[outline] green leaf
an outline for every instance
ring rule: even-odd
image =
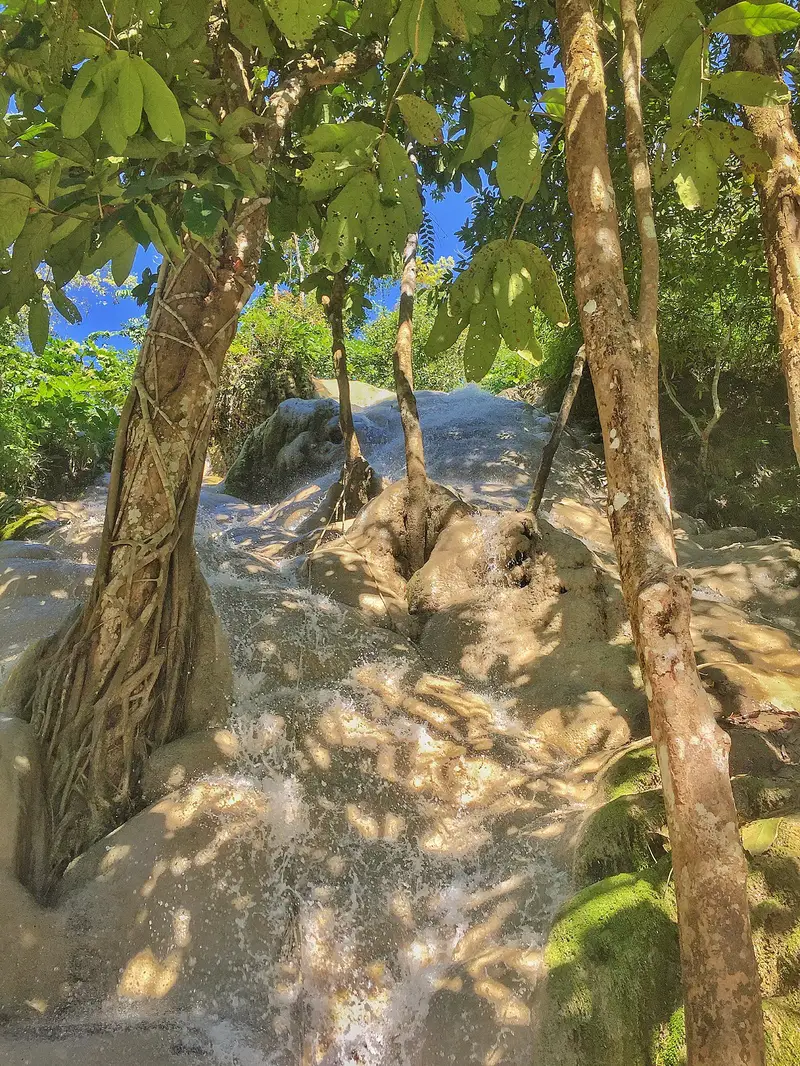
[[[757,856],[765,853],[775,842],[783,819],[779,817],[763,819],[750,823],[742,827],[741,832],[742,846],[750,855]]]
[[[504,240],[496,240],[483,247],[474,256],[468,268],[460,274],[451,287],[449,298],[451,313],[457,317],[466,318],[471,312],[471,305],[481,302],[487,294],[492,295],[492,277],[498,257],[505,253],[507,244]]]
[[[131,275],[133,264],[139,245],[126,231],[122,231],[127,239],[125,245],[122,241],[118,242],[120,250],[116,251],[111,261],[111,269],[112,277],[116,285],[122,286]]]
[[[719,180],[718,169],[708,139],[701,130],[690,130],[681,144],[679,159],[675,165],[674,181],[680,200],[688,210],[713,210],[717,203],[719,188]]]
[[[143,88],[143,107],[152,130],[160,140],[181,145],[185,144],[186,138],[185,126],[177,100],[159,73],[141,57],[135,56],[131,59],[136,65],[136,69]]]
[[[670,118],[673,125],[681,125],[699,107],[706,90],[703,80],[704,73],[707,68],[707,42],[705,36],[701,34],[689,45],[679,66],[669,104]]]
[[[105,60],[89,60],[80,68],[68,95],[61,117],[61,127],[63,135],[70,140],[79,137],[91,127],[98,117],[103,101],[103,89],[95,80],[95,76],[102,68]]]
[[[51,286],[49,290],[51,300],[54,306],[65,319],[72,324],[80,323],[82,319],[81,313],[75,304],[66,295],[61,289]]]
[[[391,20],[397,10],[398,0],[364,0],[359,10],[359,16],[352,28],[356,33],[362,36],[372,36],[383,37],[387,34]]]
[[[472,115],[472,127],[464,149],[464,160],[478,159],[490,146],[495,144],[512,128],[514,112],[510,105],[497,96],[491,95],[470,100]]]
[[[566,103],[566,92],[565,87],[561,86],[548,89],[540,95],[539,102],[544,105],[546,113],[552,118],[558,121],[563,121],[565,117]]]
[[[382,195],[389,198],[396,198],[401,205],[406,218],[407,232],[416,232],[422,222],[422,206],[417,175],[405,149],[395,138],[388,135],[381,140],[378,151],[379,169],[379,177]]]
[[[228,16],[231,30],[238,40],[250,48],[258,48],[265,57],[271,56],[274,50],[265,18],[260,9],[248,0],[227,0]]]
[[[665,42],[665,48],[671,65],[677,70],[688,48],[704,31],[704,17],[699,8],[695,5],[691,13],[683,21],[677,29]]]
[[[0,183],[0,250],[6,249],[11,246],[24,227],[32,201],[32,192],[25,184],[12,178],[1,178]]]
[[[46,347],[50,328],[50,314],[48,306],[41,297],[30,302],[28,316],[28,332],[32,348],[37,355],[41,355]]]
[[[123,156],[126,150],[128,138],[123,131],[123,120],[120,105],[120,97],[114,80],[106,89],[99,117],[102,132],[113,153],[118,156]]]
[[[749,171],[760,170],[767,171],[771,168],[772,162],[769,155],[759,147],[757,138],[750,130],[737,126],[729,126],[729,136],[731,149],[740,160],[744,168]]]
[[[763,107],[779,106],[790,101],[790,93],[785,83],[781,78],[768,75],[741,71],[733,71],[711,75],[711,93],[732,103],[744,106]]]
[[[366,168],[366,164],[360,167],[354,166],[351,162],[344,160],[340,154],[335,152],[322,152],[315,156],[311,166],[301,173],[301,183],[309,198],[313,201],[326,198],[337,189],[344,185],[358,172]]]
[[[465,12],[459,0],[436,0],[436,8],[443,25],[459,40],[466,41],[469,37],[469,31]]]
[[[429,57],[434,35],[433,0],[401,0],[397,13],[392,21],[385,59],[387,65],[396,62],[409,52],[417,63],[424,64]]]
[[[120,69],[116,85],[121,123],[122,132],[128,138],[136,134],[140,126],[143,104],[143,87],[135,64],[127,59],[120,64]]]
[[[649,10],[649,16],[643,27],[641,42],[642,57],[647,58],[656,53],[660,47],[676,33],[686,18],[693,14],[697,10],[693,0],[661,0],[655,7],[651,6]]]
[[[292,43],[301,44],[310,39],[322,25],[333,4],[333,0],[265,0],[268,12],[282,34]]]
[[[766,3],[740,2],[718,13],[708,24],[708,29],[717,32],[721,32],[731,35],[762,36],[780,33],[800,27],[800,13],[785,3]]]
[[[420,143],[427,146],[434,146],[442,143],[443,138],[442,129],[442,120],[434,106],[418,96],[411,94],[405,94],[398,97],[396,101],[403,118],[412,136]]]
[[[500,325],[494,301],[488,297],[472,308],[469,320],[469,327],[464,350],[464,363],[466,381],[480,381],[492,367],[501,343]]]
[[[522,260],[530,281],[536,305],[553,324],[563,327],[569,325],[569,313],[554,270],[544,252],[530,242],[515,240],[512,247]]]
[[[498,319],[503,338],[511,350],[523,350],[528,348],[530,339],[534,332],[533,293],[529,278],[526,274],[523,260],[511,246],[499,257],[493,275],[493,290]]]
[[[450,302],[446,299],[439,308],[425,347],[426,355],[433,357],[446,351],[455,344],[468,323],[464,318],[455,316],[451,313]]]
[[[380,127],[358,121],[350,121],[342,123],[330,123],[322,124],[303,138],[303,143],[307,150],[313,154],[320,152],[336,152],[341,154],[343,158],[352,163],[362,162],[371,158],[376,143],[381,134]]]
[[[542,159],[538,141],[538,132],[525,115],[519,122],[517,126],[502,137],[498,149],[496,175],[502,198],[521,197],[525,203],[533,199],[540,185],[542,165]]]
[[[189,188],[184,193],[182,202],[184,223],[189,232],[203,239],[207,239],[213,236],[223,215],[222,205],[218,197],[209,188]]]

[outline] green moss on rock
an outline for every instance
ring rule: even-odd
[[[671,1020],[681,1001],[678,943],[672,895],[666,885],[668,869],[663,863],[645,875],[622,874],[608,878],[581,891],[563,908],[554,926],[544,955],[548,971],[542,1045],[543,1061],[555,1064],[575,1059],[581,1066],[652,1066],[650,1050],[661,1031],[668,1033]]]
[[[800,1061],[800,991],[791,996],[764,1000],[764,1012],[766,1043],[766,1066],[796,1066]]]

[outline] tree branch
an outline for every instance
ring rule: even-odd
[[[626,148],[634,189],[634,202],[642,259],[639,298],[638,319],[641,326],[655,336],[657,320],[659,273],[659,251],[655,227],[651,176],[647,153],[641,101],[641,37],[636,12],[636,0],[621,0],[620,6],[623,29],[622,67],[626,128]]]

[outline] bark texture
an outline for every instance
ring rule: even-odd
[[[227,236],[214,251],[188,238],[180,262],[162,264],[147,331],[117,435],[103,537],[93,585],[86,606],[74,621],[50,640],[29,679],[28,711],[42,744],[53,823],[52,871],[55,877],[76,853],[120,823],[135,805],[138,774],[148,751],[172,737],[181,725],[182,698],[193,667],[198,576],[192,538],[219,374],[243,307],[252,291],[265,235],[267,199],[239,203],[230,216]],[[308,91],[338,82],[375,64],[379,51],[372,46],[361,53],[346,53],[328,68],[302,64],[276,87],[266,104],[256,156],[267,170],[294,112]],[[233,64],[234,75],[222,68],[221,81],[234,96],[227,109],[241,103],[235,81],[241,64]]]
[[[407,555],[411,574],[422,567],[427,557],[426,535],[428,490],[422,432],[413,385],[412,345],[413,341],[413,313],[416,288],[416,258],[419,235],[413,233],[408,235],[404,250],[397,337],[393,355],[395,385],[404,436],[408,491],[406,512]]]
[[[343,312],[347,281],[345,268],[334,275],[330,297],[324,303],[331,330],[332,344],[332,357],[339,395],[339,422],[345,449],[345,461],[339,481],[332,488],[332,494],[326,502],[332,516],[338,512],[342,518],[353,517],[376,493],[378,480],[363,455],[353,419],[346,348],[344,336]]]
[[[576,354],[567,388],[564,394],[558,415],[550,436],[543,450],[535,478],[532,492],[526,510],[536,515],[541,504],[555,455],[557,451],[575,399],[582,377],[585,364],[585,347],[582,345]]]
[[[780,354],[788,392],[790,423],[795,453],[800,465],[800,147],[793,126],[789,104],[783,106],[762,108],[748,107],[743,109],[746,123],[756,137],[761,148],[771,159],[771,170],[756,175],[774,311],[778,330]],[[773,37],[731,39],[732,52],[739,69],[782,78],[783,74]]]
[[[663,780],[677,895],[689,1059],[690,1066],[762,1066],[764,1051],[759,982],[752,945],[746,890],[747,868],[738,833],[728,769],[728,740],[717,726],[696,668],[690,632],[691,578],[677,567],[658,423],[658,346],[656,328],[658,253],[639,97],[640,47],[634,0],[622,0],[624,34],[623,69],[626,112],[626,147],[634,185],[636,214],[643,255],[639,313],[632,312],[624,277],[618,221],[608,157],[604,71],[591,0],[558,0],[557,9],[567,90],[565,132],[568,183],[576,254],[576,295],[603,434],[608,482],[608,513],[649,705],[651,727]]]

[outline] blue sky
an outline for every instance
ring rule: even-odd
[[[115,299],[110,289],[99,295],[88,288],[78,289],[76,300],[83,314],[83,322],[71,326],[55,312],[52,317],[53,332],[63,337],[80,340],[97,331],[117,331],[130,319],[141,316],[143,310],[133,298]],[[463,249],[455,234],[469,218],[470,207],[467,201],[472,191],[466,183],[460,194],[450,189],[442,200],[437,202],[428,197],[427,209],[432,219],[435,243],[435,258],[451,256],[457,258]],[[138,252],[133,269],[135,274],[140,275],[146,266],[156,270],[160,258],[152,247]],[[390,307],[396,302],[399,292],[397,285],[381,289],[380,300]],[[125,346],[124,339],[105,342]]]

